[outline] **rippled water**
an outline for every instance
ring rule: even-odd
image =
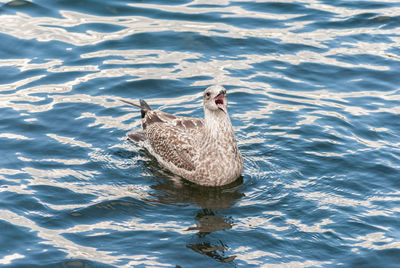
[[[315,267],[346,266],[395,267],[400,261],[400,5],[399,1],[213,1],[99,1],[7,1],[1,0],[0,15],[0,192],[0,262],[1,266],[96,267],[228,267],[267,266]],[[175,114],[202,117],[201,92],[211,84],[222,84],[228,89],[229,109],[240,148],[245,158],[244,176],[232,186],[204,189],[185,182],[179,183],[144,150],[126,140],[126,132],[140,128],[140,112],[119,102],[120,97],[132,101],[144,97],[152,106]]]

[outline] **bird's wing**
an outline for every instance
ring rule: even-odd
[[[160,111],[156,111],[159,118],[165,123],[172,126],[176,127],[189,134],[190,135],[196,135],[200,133],[204,125],[204,119],[198,118],[179,116],[170,114]]]
[[[194,138],[182,129],[162,122],[155,122],[146,126],[146,135],[154,152],[166,162],[174,165],[179,168],[184,169],[188,171],[193,171],[195,168],[193,161],[194,156],[196,153],[194,145]]]
[[[135,131],[137,132],[132,132],[127,134],[127,136],[130,141],[137,142],[145,141],[147,139],[146,135],[144,131]]]

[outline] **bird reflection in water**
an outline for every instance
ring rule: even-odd
[[[220,187],[202,187],[183,180],[177,183],[177,178],[167,170],[163,169],[154,158],[150,157],[149,161],[143,161],[146,168],[152,172],[154,176],[160,178],[157,184],[150,187],[155,191],[148,194],[153,197],[148,201],[179,206],[187,206],[187,204],[194,204],[201,208],[194,216],[195,226],[189,227],[186,231],[199,231],[191,237],[185,246],[196,252],[214,259],[220,262],[232,262],[236,256],[227,256],[227,252],[229,251],[229,247],[225,241],[223,241],[225,236],[219,236],[219,240],[212,234],[219,231],[229,230],[234,226],[234,220],[232,217],[218,214],[217,212],[229,208],[244,195],[240,191],[243,181],[243,177],[238,178],[233,184]]]
[[[205,236],[213,232],[231,229],[233,225],[233,221],[231,217],[225,217],[221,215],[216,215],[214,211],[210,209],[204,209],[198,212],[195,218],[196,222],[196,227],[192,227],[188,228],[188,231],[193,230],[198,230],[197,237],[193,237],[194,243],[188,243],[186,246],[191,249],[198,253],[208,256],[221,262],[230,262],[234,260],[236,256],[226,256],[226,252],[229,248],[222,240],[210,241],[210,239]]]

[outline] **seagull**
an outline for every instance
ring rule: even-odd
[[[238,148],[234,132],[227,109],[226,89],[218,84],[207,88],[203,94],[204,119],[173,115],[159,110],[153,110],[143,99],[139,100],[140,105],[124,100],[120,100],[141,109],[142,125],[143,130],[126,134],[129,140],[143,145],[157,160],[161,165],[177,175],[193,183],[204,186],[220,186],[229,184],[239,178],[243,169],[243,158]]]

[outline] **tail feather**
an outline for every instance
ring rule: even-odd
[[[136,107],[141,109],[141,117],[144,118],[147,112],[147,111],[151,110],[151,108],[145,101],[141,99],[139,100],[140,104],[141,105],[138,105],[129,101],[121,99],[119,100],[125,103]]]
[[[147,111],[151,110],[150,106],[142,99],[140,99],[139,102],[140,102],[140,106],[144,108],[141,108],[141,114],[142,118],[144,118],[146,114]]]

